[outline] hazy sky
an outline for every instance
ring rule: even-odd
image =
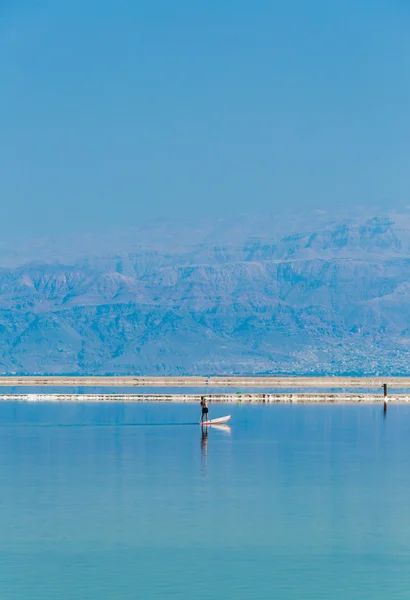
[[[253,0],[172,0],[0,0],[0,234],[65,232],[110,225],[137,225],[146,218],[228,215],[232,212],[278,210],[285,205],[327,207],[340,203],[353,205],[383,203],[398,207],[410,204],[410,4],[404,0]]]

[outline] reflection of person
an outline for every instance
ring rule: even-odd
[[[201,397],[201,402],[200,402],[202,410],[201,420],[202,424],[204,421],[208,421],[208,416],[209,412],[207,402],[204,396]]]
[[[201,445],[202,453],[203,457],[205,457],[207,452],[208,436],[208,428],[202,428],[202,432]]]

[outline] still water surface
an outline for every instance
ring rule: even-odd
[[[172,404],[45,404],[1,403],[0,408],[0,597],[6,600],[137,599],[168,598],[233,599],[402,599],[410,597],[410,407],[391,405],[385,420],[379,406],[211,406],[211,417],[232,413],[231,432],[211,429],[207,438],[202,435],[197,406]]]

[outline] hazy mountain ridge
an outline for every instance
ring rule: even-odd
[[[308,219],[252,219],[211,226],[172,230],[172,226],[159,225],[146,231],[129,230],[115,242],[115,236],[107,237],[106,252],[102,241],[69,250],[73,240],[54,252],[52,242],[44,241],[40,255],[48,248],[48,262],[38,260],[38,241],[33,251],[8,252],[13,257],[8,266],[5,254],[0,252],[3,266],[0,270],[0,330],[2,337],[0,368],[1,372],[38,373],[229,373],[234,372],[339,373],[346,372],[383,373],[407,373],[410,356],[410,218],[405,214],[366,218],[336,219],[321,215]],[[27,252],[33,260],[23,259]]]

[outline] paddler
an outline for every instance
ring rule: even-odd
[[[207,402],[204,396],[201,396],[201,400],[200,402],[202,410],[201,422],[208,421],[208,414],[209,412]]]

